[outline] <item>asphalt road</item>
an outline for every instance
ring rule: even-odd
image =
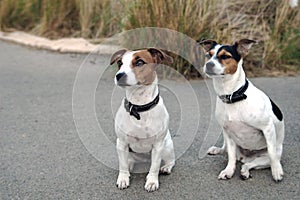
[[[196,94],[201,114],[198,128],[194,137],[188,137],[181,133],[176,133],[179,127],[178,122],[183,115],[178,112],[178,103],[174,94],[167,89],[161,90],[171,117],[170,128],[175,141],[175,148],[180,149],[181,154],[177,160],[173,173],[168,176],[160,176],[160,189],[150,194],[143,189],[146,173],[133,174],[131,178],[131,185],[128,189],[121,191],[116,188],[115,184],[118,171],[104,164],[94,154],[89,151],[89,147],[81,140],[74,123],[72,109],[72,96],[73,86],[77,71],[87,55],[67,54],[60,54],[52,52],[29,49],[16,45],[0,42],[0,171],[0,189],[1,199],[300,199],[300,153],[299,149],[300,137],[299,133],[300,105],[300,77],[264,78],[250,79],[268,94],[281,108],[285,114],[286,132],[282,162],[285,173],[284,181],[277,183],[273,181],[269,169],[252,171],[253,178],[243,182],[239,177],[239,169],[231,180],[225,181],[217,180],[218,173],[226,166],[226,157],[220,156],[199,158],[199,153],[203,140],[203,132],[207,131],[209,125],[211,110],[211,103],[208,88],[204,81],[190,81],[192,87]],[[96,102],[95,108],[98,120],[104,131],[108,133],[107,137],[113,145],[115,137],[113,131],[113,114],[105,110],[116,104],[109,101],[100,101],[108,97],[119,103],[123,94],[117,90],[116,95],[111,95],[114,87],[112,79],[114,69],[110,69],[99,83],[95,94]],[[96,68],[101,67],[108,62],[109,56],[99,56],[85,60],[86,65]],[[176,91],[184,93],[186,83],[178,81],[166,81],[165,85],[172,86]],[[99,151],[97,155],[106,159],[115,159],[114,152]],[[194,123],[195,113],[188,113],[191,119],[187,124],[187,128]],[[183,148],[191,141],[187,149]],[[192,99],[186,98],[187,104]]]

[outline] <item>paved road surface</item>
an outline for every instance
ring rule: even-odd
[[[117,171],[103,164],[90,154],[81,141],[75,127],[72,112],[72,91],[76,73],[85,56],[73,54],[60,54],[51,52],[29,49],[11,44],[0,42],[0,172],[0,189],[1,199],[300,199],[300,153],[299,149],[300,137],[299,131],[300,107],[300,77],[272,78],[257,78],[251,80],[270,95],[281,107],[285,115],[286,125],[286,137],[282,162],[285,172],[284,180],[278,184],[272,180],[270,169],[252,171],[253,179],[242,181],[237,170],[234,177],[228,181],[217,180],[218,173],[226,166],[226,158],[221,156],[198,158],[200,147],[203,140],[202,130],[207,130],[211,107],[208,90],[204,81],[192,81],[191,83],[198,96],[202,115],[197,134],[187,151],[178,159],[173,173],[169,176],[160,176],[160,190],[153,193],[147,193],[143,189],[145,174],[132,174],[131,187],[123,191],[118,190],[115,186]],[[168,96],[167,91],[161,90],[171,116],[171,130],[176,130],[179,117],[178,103],[172,95]],[[96,102],[97,118],[104,121],[105,131],[111,133],[110,137],[114,139],[112,113],[101,113],[101,109],[111,106],[109,102]],[[112,93],[113,83],[109,74],[101,83],[98,88],[105,85],[101,90],[97,89],[96,98]],[[98,56],[96,60],[88,60],[89,65],[101,65],[108,60],[108,56]],[[185,83],[172,81],[172,85],[180,91]],[[101,154],[110,156],[111,152],[101,152]],[[182,145],[179,138],[178,148]]]

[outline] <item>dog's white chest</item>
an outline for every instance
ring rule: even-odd
[[[124,141],[126,141],[134,152],[143,153],[147,153],[151,151],[153,144],[160,140],[163,140],[167,132],[168,126],[169,116],[166,109],[163,104],[163,100],[161,99],[157,106],[150,110],[149,111],[140,113],[141,115],[141,119],[137,120],[126,111],[123,106],[120,107],[116,115],[116,119],[115,128],[117,137]]]
[[[148,138],[144,139],[144,138],[141,139],[137,137],[133,137],[135,138],[129,136],[128,138],[127,136],[127,140],[129,144],[129,146],[134,152],[141,153],[150,153],[156,140],[156,137]]]

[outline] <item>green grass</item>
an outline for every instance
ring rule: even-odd
[[[260,43],[255,45],[245,61],[246,71],[251,73],[261,69],[271,71],[275,70],[288,71],[299,70],[300,47],[300,15],[299,8],[290,8],[287,0],[270,0],[266,1],[256,0],[230,0],[224,1],[218,0],[107,0],[0,0],[0,27],[1,31],[21,30],[50,38],[71,37],[80,37],[96,39],[109,37],[124,30],[129,30],[141,27],[159,27],[168,28],[183,33],[196,40],[203,38],[211,38],[223,43],[233,43],[236,39],[247,38],[256,40]],[[177,57],[174,68],[188,77],[196,76],[190,64]]]

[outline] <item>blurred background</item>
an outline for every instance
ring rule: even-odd
[[[207,39],[214,39],[222,43],[232,43],[242,38],[258,40],[258,45],[253,46],[245,62],[247,76],[260,76],[264,75],[273,76],[284,74],[292,75],[300,72],[300,14],[297,0],[180,0],[0,0],[0,30],[7,32],[19,30],[53,39],[65,37],[83,37],[95,43],[99,43],[104,39],[122,31],[143,27],[159,27],[168,28],[183,33],[196,40]],[[200,77],[189,64],[178,57],[173,67],[189,78]]]

